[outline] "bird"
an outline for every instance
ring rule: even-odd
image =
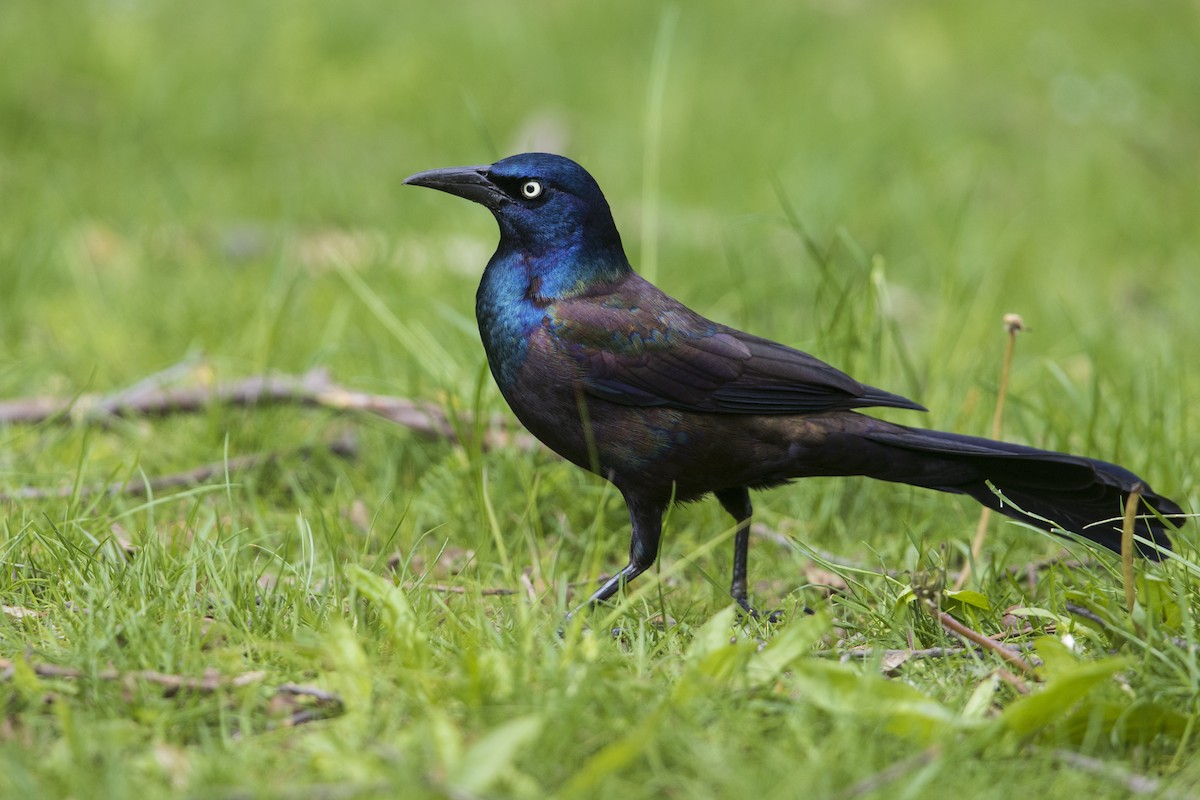
[[[515,416],[536,438],[567,460],[612,482],[627,504],[631,527],[628,561],[589,597],[588,607],[608,600],[656,562],[664,514],[672,502],[691,502],[712,494],[736,522],[730,596],[751,614],[747,583],[751,492],[814,476],[862,476],[969,496],[988,508],[1045,530],[1070,532],[1120,553],[1122,513],[1127,497],[1136,490],[1146,508],[1136,517],[1137,552],[1158,561],[1171,549],[1170,530],[1184,523],[1180,507],[1126,468],[1100,460],[966,435],[905,426],[860,413],[865,408],[927,409],[906,397],[864,384],[809,354],[705,318],[638,275],[627,258],[610,207],[596,180],[578,163],[554,153],[524,153],[485,165],[428,170],[408,176],[403,183],[438,190],[484,205],[498,222],[499,243],[483,271],[476,297],[477,323],[492,376]]]

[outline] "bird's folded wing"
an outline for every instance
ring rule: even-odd
[[[554,327],[554,339],[572,355],[583,369],[582,382],[587,392],[612,402],[637,406],[664,406],[703,412],[739,414],[786,414],[809,413],[873,406],[886,406],[924,410],[921,406],[905,398],[862,384],[807,353],[712,323],[697,316],[674,313],[652,315],[641,309],[588,306],[562,310]]]

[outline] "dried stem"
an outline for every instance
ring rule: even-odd
[[[232,383],[206,387],[164,387],[157,381],[142,381],[130,389],[109,395],[81,395],[71,398],[31,397],[0,402],[0,423],[34,424],[60,422],[107,424],[118,418],[162,416],[201,411],[213,405],[248,406],[291,404],[326,408],[338,411],[366,412],[381,417],[421,435],[458,442],[458,436],[449,416],[436,405],[393,396],[375,395],[352,391],[332,382],[326,369],[318,368],[299,376],[281,375],[254,376]],[[483,447],[515,446],[524,449],[538,447],[536,440],[525,434],[504,432],[500,419],[490,421],[483,440]],[[464,425],[471,425],[470,417],[461,420]]]
[[[974,648],[965,646],[961,647],[937,647],[913,650],[907,649],[889,649],[880,651],[873,648],[856,648],[837,653],[842,659],[859,659],[866,660],[878,655],[884,658],[904,657],[908,659],[932,659],[949,657],[972,652]],[[1022,647],[993,642],[999,648],[1016,653],[1024,652]]]
[[[1002,367],[1001,376],[992,423],[991,434],[992,438],[997,440],[1001,437],[1003,414],[1017,335],[1024,327],[1022,318],[1016,314],[1007,314],[1004,318],[1005,329],[1008,335]],[[987,530],[991,515],[991,508],[984,507],[981,512],[971,547],[971,557],[965,564],[954,585],[954,590],[960,590],[970,578],[972,566],[980,557],[985,543]]]
[[[206,670],[202,677],[193,677],[150,670],[123,672],[113,669],[106,669],[91,673],[74,667],[27,661],[27,666],[39,677],[58,679],[77,679],[90,678],[107,682],[145,682],[163,687],[167,694],[175,694],[184,691],[208,694],[225,689],[240,688],[262,681],[268,674],[264,671],[253,671],[225,678],[215,670]],[[341,707],[343,702],[339,695],[314,687],[288,683],[275,687],[274,694],[309,697],[322,704]],[[0,679],[10,679],[16,668],[15,661],[0,658]]]
[[[254,376],[236,382],[202,387],[165,387],[164,381],[177,379],[182,368],[192,366],[186,362],[109,395],[80,395],[70,398],[37,397],[0,401],[0,424],[42,424],[67,423],[108,425],[120,418],[164,416],[179,413],[196,413],[216,404],[247,407],[287,404],[326,408],[341,412],[364,412],[380,417],[423,436],[456,442],[460,439],[449,416],[435,405],[397,397],[353,392],[332,382],[326,369],[313,369],[301,376],[277,375]],[[109,495],[143,496],[152,492],[198,484],[235,472],[248,470],[293,454],[308,456],[315,448],[307,447],[296,450],[236,456],[178,473],[145,480],[128,480],[78,489],[72,486],[52,488],[24,487],[0,493],[0,502]],[[528,434],[507,432],[498,418],[491,421],[482,434],[483,449],[505,446],[528,450],[540,447],[538,441]],[[344,436],[326,445],[331,453],[351,458],[357,449],[351,436]],[[461,425],[473,424],[469,417],[460,417]]]
[[[951,632],[974,643],[983,648],[991,651],[1026,675],[1037,679],[1034,667],[1017,653],[961,623],[946,612],[938,611],[937,615],[942,626]]]
[[[1134,532],[1137,509],[1144,486],[1138,481],[1129,493],[1125,503],[1121,544],[1122,568],[1125,598],[1128,613],[1132,614],[1136,603],[1136,583],[1134,565]]]

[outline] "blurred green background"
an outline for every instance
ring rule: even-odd
[[[1125,463],[1189,509],[1198,508],[1200,358],[1200,5],[1194,2],[822,2],[562,3],[506,2],[7,0],[0,4],[0,397],[115,392],[190,358],[215,380],[325,366],[342,385],[487,413],[506,412],[487,374],[473,319],[473,292],[497,234],[482,208],[400,184],[416,170],[486,162],[527,149],[549,149],[579,160],[604,187],[634,266],[705,315],[808,350],[868,382],[914,398],[933,410],[919,423],[981,435],[988,432],[1004,344],[1002,314],[1019,312],[1031,330],[1019,340],[1006,421],[1009,438]],[[531,641],[553,642],[566,582],[589,580],[622,564],[628,537],[622,504],[598,481],[539,453],[463,450],[366,423],[356,460],[294,463],[241,478],[238,488],[148,510],[136,499],[6,504],[6,602],[114,608],[91,623],[121,636],[6,628],[4,655],[33,650],[58,663],[199,672],[213,663],[306,676],[317,645],[344,616],[344,564],[376,567],[397,549],[414,576],[447,554],[463,562],[434,578],[514,587],[527,564],[554,586]],[[9,753],[9,786],[87,796],[91,787],[69,765],[91,752],[115,792],[181,785],[149,741],[213,746],[195,773],[222,784],[453,774],[452,759],[428,753],[450,724],[401,691],[395,719],[370,718],[372,735],[414,736],[413,763],[358,751],[354,736],[262,752],[229,744],[228,709],[189,711],[141,697],[159,722],[69,747],[43,764],[38,753],[68,728],[32,703],[27,740]],[[95,430],[69,426],[0,427],[0,488],[67,485],[171,472],[239,453],[283,450],[324,440],[335,419],[319,411],[238,409]],[[976,507],[947,497],[862,482],[813,480],[762,497],[762,520],[814,546],[903,570],[924,565],[924,555],[973,531]],[[744,764],[772,765],[728,784],[688,770],[726,748],[660,743],[659,756],[695,779],[691,797],[773,786],[801,747],[829,793],[898,757],[887,745],[867,746],[859,767],[831,753],[830,764],[785,736],[779,752],[753,751]],[[503,783],[516,795],[562,786],[574,764],[624,728],[618,699],[598,696],[573,709],[613,708],[590,732],[541,736],[547,757],[516,757],[534,783]],[[703,619],[726,604],[723,552],[674,583],[675,615]],[[122,589],[100,590],[89,553],[109,536],[129,537],[150,565]],[[451,677],[510,663],[513,643],[466,637],[424,665]],[[668,523],[667,564],[699,547],[728,524],[711,502],[679,510]],[[750,565],[760,598],[792,609],[803,603],[796,557],[760,558]],[[227,648],[207,654],[180,586],[225,598],[208,611],[229,626]],[[102,730],[131,714],[127,697],[93,686],[75,709]],[[1055,552],[1056,545],[1008,526],[995,533],[994,557],[1001,564]],[[293,605],[264,606],[255,599],[259,579],[309,571]],[[505,715],[474,715],[478,697],[444,692],[468,740]],[[371,668],[381,684],[400,686],[385,635],[374,633]],[[483,600],[476,621],[530,622],[518,601]],[[497,683],[540,692],[577,666],[566,653],[561,675],[513,673]],[[654,793],[653,760],[599,788]],[[998,782],[983,768],[971,796],[1020,789],[1020,761]],[[858,748],[867,729],[820,723],[830,742]],[[210,580],[187,577],[198,558],[229,558]],[[79,580],[47,578],[22,571],[40,562]],[[566,691],[542,710],[557,718],[570,706]],[[890,628],[876,646],[903,646],[902,631]],[[148,759],[127,775],[119,766],[132,751]],[[935,677],[941,697],[968,684]],[[446,613],[422,594],[418,613]],[[141,617],[123,615],[143,597]]]
[[[1030,346],[1059,359],[1101,346],[1162,364],[1166,341],[1194,341],[1193,305],[1200,292],[1196,180],[1200,85],[1195,4],[1163,4],[1153,14],[1127,3],[1004,4],[826,2],[759,4],[740,13],[698,3],[667,13],[657,4],[372,3],[155,3],[129,2],[10,2],[0,12],[0,175],[4,393],[120,385],[199,347],[243,370],[336,362],[341,377],[362,376],[418,393],[422,380],[377,351],[401,350],[357,323],[357,307],[337,277],[326,274],[329,248],[362,272],[399,316],[440,333],[472,372],[481,355],[445,314],[469,319],[474,281],[493,242],[492,222],[476,210],[399,186],[418,168],[482,162],[534,147],[554,148],[585,164],[605,187],[636,266],[648,202],[656,204],[661,222],[658,280],[691,305],[831,356],[846,356],[817,338],[805,296],[820,274],[786,227],[774,184],[780,185],[812,236],[825,247],[845,231],[865,254],[882,256],[922,380],[936,351],[939,383],[983,379],[994,363],[976,358],[1006,310],[1024,313],[1038,335]],[[272,332],[262,331],[263,306],[275,307]],[[649,96],[654,74],[662,81],[661,105]]]

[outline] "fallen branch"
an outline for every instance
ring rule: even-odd
[[[1069,614],[1081,617],[1094,623],[1106,630],[1110,630],[1112,627],[1109,622],[1087,608],[1070,602],[1065,603],[1065,610]]]
[[[968,640],[985,649],[992,651],[1008,663],[1028,676],[1038,680],[1034,667],[1017,653],[961,623],[946,612],[938,611],[937,617],[944,628],[960,637]],[[1027,686],[1022,693],[1028,693]],[[1014,683],[1014,688],[1021,688]]]
[[[26,665],[39,677],[58,679],[75,679],[90,678],[107,682],[145,682],[163,687],[168,697],[183,691],[210,694],[224,689],[239,688],[260,682],[268,675],[265,671],[253,671],[225,678],[213,669],[206,670],[202,677],[193,677],[147,670],[123,672],[113,669],[106,669],[91,673],[74,667],[26,661]],[[273,694],[310,697],[320,704],[342,708],[343,702],[339,695],[315,687],[286,683],[274,688]],[[16,668],[16,662],[0,657],[0,680],[11,680]]]
[[[133,479],[106,484],[77,487],[65,486],[55,488],[23,487],[8,491],[0,491],[0,501],[78,498],[82,499],[100,495],[139,497],[158,493],[165,490],[202,484],[213,479],[248,470],[292,456],[309,457],[316,448],[310,446],[288,451],[270,452],[231,457],[223,461],[210,463],[186,471],[139,481]],[[357,453],[357,445],[353,436],[346,434],[325,445],[329,452],[342,458],[353,458]]]
[[[440,410],[397,398],[381,398],[374,402],[369,395],[342,401],[336,396],[341,393],[353,395],[331,382],[328,371],[319,367],[300,376],[278,375],[255,376],[232,383],[201,387],[167,387],[143,382],[129,390],[107,395],[81,395],[71,398],[35,397],[0,402],[0,422],[34,424],[50,421],[98,422],[111,418],[163,416],[175,413],[197,412],[215,404],[243,406],[289,403],[318,406],[325,405],[340,407],[357,403],[382,415],[394,414],[401,419],[418,412],[430,415],[430,419],[414,424],[439,435],[448,435],[441,425],[449,423]]]
[[[309,697],[321,703],[341,706],[343,701],[337,694],[311,686],[286,683],[275,688],[275,694]]]
[[[993,673],[1020,694],[1028,694],[1029,690],[1027,684],[1018,676],[1003,668],[999,668]]]
[[[438,406],[405,398],[351,391],[331,381],[328,370],[319,367],[300,376],[280,375],[253,376],[236,382],[208,387],[165,387],[156,382],[143,381],[128,390],[109,395],[80,395],[73,398],[33,397],[0,402],[0,423],[27,424],[70,422],[85,424],[107,424],[119,418],[164,416],[177,413],[196,413],[216,404],[247,407],[290,404],[326,408],[341,412],[365,412],[385,419],[423,436],[457,442],[459,438],[451,418]],[[539,448],[537,441],[527,434],[506,432],[498,418],[489,422],[482,443],[485,448],[513,446],[523,449]],[[460,418],[462,425],[474,424],[468,415]]]
[[[961,647],[935,647],[917,650],[903,649],[892,649],[880,650],[873,648],[856,648],[843,651],[837,654],[843,659],[855,659],[868,660],[873,658],[877,655],[884,659],[904,658],[905,660],[914,659],[931,659],[949,657],[978,651],[978,648],[963,646]],[[1013,653],[1023,653],[1023,648],[1013,645],[995,643],[1000,647]]]

